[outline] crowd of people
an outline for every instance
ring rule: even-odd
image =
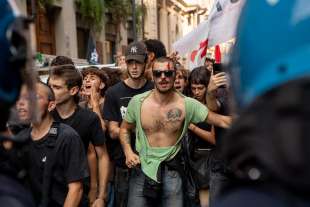
[[[90,66],[78,71],[70,57],[57,56],[50,62],[48,82],[43,82],[34,74],[24,69],[29,58],[26,52],[27,38],[19,29],[27,29],[28,19],[14,19],[9,4],[5,1],[0,1],[0,15],[8,13],[8,19],[0,18],[0,29],[2,24],[11,31],[0,30],[0,43],[4,45],[0,58],[0,202],[5,206],[73,207],[78,206],[106,207],[183,206],[189,207],[264,206],[309,206],[309,166],[308,151],[309,76],[309,64],[299,64],[302,59],[309,56],[309,11],[305,9],[302,17],[295,14],[294,6],[310,5],[301,1],[282,1],[271,6],[267,1],[248,1],[242,15],[238,36],[240,40],[236,44],[228,70],[232,71],[230,77],[220,63],[215,63],[213,59],[207,57],[203,66],[188,70],[178,60],[177,52],[168,56],[163,42],[155,39],[131,42],[126,48],[124,55],[119,54],[117,62],[119,69],[103,68]],[[273,55],[271,51],[267,57],[257,43],[253,47],[257,53],[247,54],[247,60],[242,56],[252,43],[249,38],[243,38],[243,32],[251,31],[253,18],[256,23],[255,28],[261,36],[267,35],[265,31],[273,31],[274,24],[269,24],[256,14],[256,10],[265,11],[269,16],[285,12],[293,15],[294,24],[280,15],[275,18],[283,35],[292,36],[295,44],[290,47],[283,46],[276,36],[267,43],[278,44],[280,60],[273,58],[270,65],[253,64],[259,54],[262,62]],[[13,34],[9,40],[6,34]],[[231,80],[235,83],[232,91]],[[298,37],[303,32],[308,35]],[[232,106],[238,109],[232,112]]]
[[[14,110],[16,115],[9,120],[11,131],[19,139],[30,139],[22,148],[24,155],[21,163],[27,174],[24,178],[34,198],[36,204],[55,206],[158,206],[158,201],[163,206],[209,206],[209,197],[211,161],[216,148],[216,127],[228,128],[232,117],[220,115],[216,113],[222,105],[221,100],[216,93],[219,87],[224,86],[223,90],[229,89],[227,73],[214,74],[212,67],[201,66],[191,71],[185,69],[177,60],[177,56],[168,57],[164,45],[158,40],[146,40],[129,44],[124,55],[127,73],[124,77],[124,65],[121,69],[100,68],[90,66],[78,71],[69,57],[57,56],[51,61],[48,80],[45,84],[38,78],[35,89],[35,101],[38,107],[38,121],[31,119],[30,91],[24,86]],[[191,137],[187,141],[191,148],[187,154],[192,165],[182,164],[184,140],[185,136]],[[187,196],[186,186],[188,175],[194,179],[192,196]],[[216,110],[212,111],[207,108],[209,100]],[[200,175],[195,175],[193,172],[201,170]]]

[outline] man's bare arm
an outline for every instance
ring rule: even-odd
[[[206,99],[207,107],[211,110],[215,112],[217,112],[220,108],[220,103],[217,99],[215,95],[216,90],[221,86],[226,86],[228,89],[229,85],[227,75],[225,72],[223,72],[216,74],[212,73],[215,71],[212,71],[210,78],[210,79],[207,90]]]
[[[75,207],[79,206],[79,202],[80,203],[83,191],[83,188],[81,180],[76,182],[72,182],[68,184],[68,192],[63,206],[66,207]]]
[[[220,104],[217,99],[215,95],[213,93],[209,93],[209,91],[206,95],[206,100],[207,106],[210,110],[215,112],[219,110]]]
[[[124,120],[123,119],[120,130],[120,142],[122,145],[126,159],[126,165],[130,168],[132,168],[141,163],[138,155],[133,152],[131,145],[131,141],[130,132],[134,129],[135,125],[129,123]]]
[[[229,128],[232,122],[232,117],[230,116],[226,116],[220,115],[211,111],[209,111],[206,121],[209,124],[217,126],[223,128]]]
[[[106,125],[101,113],[100,105],[94,105],[93,108],[93,112],[95,112],[98,116],[100,120],[100,121],[103,131],[106,131],[107,129]]]
[[[97,201],[98,203],[98,199],[101,200],[106,201],[107,191],[107,187],[109,174],[110,164],[109,158],[107,150],[105,143],[104,145],[95,146],[95,150],[97,154],[98,158],[99,173],[99,177],[98,196],[94,203],[95,205]]]
[[[123,120],[123,122],[122,122],[119,135],[120,141],[125,152],[128,151],[132,151],[131,144],[131,139],[130,134],[133,129],[134,129],[135,125],[133,124],[128,123],[127,121]]]
[[[93,145],[91,143],[88,148],[87,156],[89,169],[90,175],[90,190],[88,195],[89,201],[91,204],[96,200],[97,194],[97,178],[98,174],[97,172],[98,166],[96,153]]]
[[[96,113],[98,116],[100,120],[101,125],[103,130],[106,131],[106,126],[103,118],[101,113],[100,104],[101,96],[99,91],[97,91],[97,87],[93,85],[92,86],[91,88],[90,103],[92,107],[92,111]]]
[[[202,139],[210,143],[215,145],[216,143],[214,129],[213,125],[211,131],[209,131],[202,129],[195,125],[191,123],[188,128],[195,134]]]
[[[113,121],[109,121],[108,126],[109,134],[112,139],[119,139],[120,133],[120,129],[119,122]]]

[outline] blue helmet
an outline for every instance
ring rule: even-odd
[[[245,5],[241,14],[238,27],[236,44],[232,52],[231,60],[229,68],[232,76],[234,93],[235,93],[237,107],[242,109],[252,103],[255,99],[271,89],[279,86],[289,81],[307,76],[310,76],[310,0],[248,0]]]
[[[19,16],[18,12],[12,3],[13,1],[0,0],[0,43],[1,47],[0,54],[0,102],[4,103],[13,104],[17,98],[19,94],[20,89],[22,82],[22,74],[25,67],[26,62],[27,58],[27,41],[25,37],[24,31],[26,30],[27,24],[24,17]]]

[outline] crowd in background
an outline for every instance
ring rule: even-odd
[[[0,1],[0,41],[1,45],[0,76],[0,206],[50,207],[63,206],[67,207],[88,206],[96,207],[109,206],[157,206],[209,206],[213,207],[266,206],[309,206],[309,124],[310,86],[309,81],[310,67],[307,59],[310,55],[309,45],[310,5],[308,1],[293,0],[289,1],[247,1],[241,14],[235,44],[227,67],[234,86],[230,87],[230,79],[221,65],[207,58],[204,66],[188,70],[178,62],[177,54],[168,55],[162,43],[156,39],[130,43],[118,61],[119,69],[101,68],[90,66],[80,72],[69,57],[58,56],[50,63],[48,81],[42,82],[31,66],[32,58],[29,45],[29,18],[20,17],[11,1]],[[220,4],[216,4],[217,12],[225,11]],[[232,116],[231,107],[239,114]],[[232,4],[239,1],[225,1]]]
[[[73,62],[69,57],[59,56],[52,60],[47,83],[40,82],[38,76],[36,99],[42,99],[46,96],[45,104],[38,102],[40,123],[30,122],[29,91],[24,87],[13,111],[13,115],[8,125],[12,133],[18,136],[30,136],[32,140],[27,148],[28,154],[24,157],[29,178],[27,182],[35,199],[36,203],[49,202],[54,206],[61,206],[66,204],[69,206],[86,205],[101,206],[127,206],[130,189],[130,177],[132,169],[128,166],[120,141],[120,129],[123,118],[124,119],[129,102],[133,96],[143,93],[154,88],[154,62],[161,58],[165,58],[172,63],[175,70],[173,84],[174,89],[180,94],[194,98],[211,110],[227,115],[227,93],[229,86],[229,81],[225,72],[212,70],[215,64],[213,59],[207,58],[205,65],[195,68],[191,71],[179,63],[177,54],[173,54],[168,57],[164,46],[159,40],[147,40],[143,42],[134,42],[127,47],[126,54],[117,56],[116,62],[117,68],[99,68],[95,66],[86,67],[80,71],[76,69]],[[205,122],[195,124],[191,123],[188,128],[188,135],[182,143],[188,162],[187,172],[192,178],[192,190],[187,197],[189,201],[185,206],[209,206],[209,202],[216,197],[220,190],[220,186],[224,185],[228,174],[223,160],[218,156],[216,144],[220,129]],[[53,127],[57,131],[56,135],[60,150],[51,159],[56,159],[52,166],[51,175],[47,175],[42,165],[48,154],[49,137]],[[80,136],[81,140],[73,144],[74,136]],[[46,179],[54,181],[46,184]],[[72,198],[67,198],[70,193]],[[155,77],[161,77],[161,73]],[[67,130],[66,125],[71,126]],[[63,141],[60,137],[66,137]],[[134,138],[131,145],[134,146]],[[183,182],[183,188],[187,185]],[[181,176],[190,176],[186,174]]]

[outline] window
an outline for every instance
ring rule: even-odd
[[[54,21],[55,17],[57,8],[50,8],[49,10],[45,10],[37,6],[37,17],[35,21],[36,34],[37,44],[37,51],[44,54],[55,55],[56,53],[55,29],[55,27]],[[27,10],[28,14],[31,14],[31,5],[28,0],[27,3]]]
[[[115,62],[114,56],[115,52],[115,42],[113,41],[105,41],[105,49],[107,57],[107,63],[110,64]]]
[[[89,36],[89,29],[81,28],[78,27],[77,30],[77,36],[78,52],[78,58],[85,59],[86,59],[87,53],[88,42]]]

